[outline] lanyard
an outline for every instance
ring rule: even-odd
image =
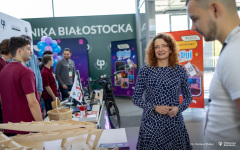
[[[1,56],[3,55],[0,55],[0,56],[6,63],[8,62]]]
[[[17,62],[22,63],[21,61],[14,59],[12,60]]]

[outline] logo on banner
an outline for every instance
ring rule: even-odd
[[[96,63],[94,63],[94,66],[99,70],[105,70],[107,66],[107,62],[104,61],[106,60],[100,60],[98,58]]]
[[[87,49],[88,53],[91,53],[92,49],[92,46],[89,44],[87,44]]]
[[[19,27],[15,26],[12,25],[12,30],[13,30],[21,32],[21,29]]]
[[[111,52],[111,42],[107,47],[108,51]]]
[[[28,28],[26,26],[25,29],[26,35],[28,32]]]
[[[1,25],[0,25],[2,29],[4,29],[5,31],[6,27],[6,21],[2,19],[1,20]]]

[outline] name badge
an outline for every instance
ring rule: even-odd
[[[71,78],[73,73],[71,72],[73,71],[69,71],[69,78]]]

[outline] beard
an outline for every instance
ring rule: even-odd
[[[68,57],[63,57],[67,60],[69,60],[71,58],[67,56]]]
[[[30,57],[26,56],[24,56],[22,57],[24,62],[26,62],[31,59],[31,55]]]
[[[210,20],[209,25],[208,24],[209,28],[208,32],[205,36],[203,33],[204,32],[202,32],[197,29],[197,32],[201,34],[205,39],[205,41],[214,41],[216,38],[217,31],[217,27],[216,23]]]

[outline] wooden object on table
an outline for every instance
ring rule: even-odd
[[[62,146],[63,147],[66,141],[66,138],[73,137],[85,134],[89,134],[86,142],[88,145],[91,135],[96,135],[92,148],[95,148],[102,134],[103,130],[104,129],[96,129],[96,124],[87,122],[83,122],[70,120],[64,120],[60,121],[54,121],[48,122],[44,121],[40,122],[26,122],[16,123],[0,124],[0,128],[3,129],[16,130],[21,131],[25,131],[38,132],[40,133],[30,133],[25,135],[21,135],[13,136],[12,138],[17,141],[22,142],[30,142],[49,141],[62,139],[61,147]]]
[[[50,120],[68,120],[72,119],[72,113],[74,111],[70,108],[71,109],[63,109],[59,99],[57,97],[56,100],[52,102],[52,107],[55,107],[55,109],[51,110],[50,109],[47,113],[49,117]],[[58,109],[58,107],[60,104],[60,109]],[[55,102],[55,106],[53,105]]]
[[[23,146],[14,141],[13,139],[8,137],[1,132],[0,133],[0,149],[2,150],[2,149],[6,150],[4,149],[11,150],[18,150],[16,149],[21,150],[33,150],[33,148]]]
[[[92,123],[78,121],[70,120],[62,120],[60,121],[51,121],[33,122],[27,122],[13,123],[9,122],[9,123],[0,124],[0,129],[16,130],[21,131],[38,132],[45,132],[61,130],[77,128],[81,128],[96,129],[96,124]]]
[[[94,135],[96,136],[93,143],[92,148],[96,148],[98,142],[100,138],[103,131],[103,129],[90,129],[78,128],[74,128],[76,129],[71,129],[55,131],[50,132],[32,133],[24,135],[19,135],[12,137],[15,141],[20,142],[24,142],[49,141],[62,139],[62,141],[61,146],[63,147],[66,141],[66,138],[73,137],[85,134],[88,134],[88,136],[86,141],[87,145],[92,135]]]

